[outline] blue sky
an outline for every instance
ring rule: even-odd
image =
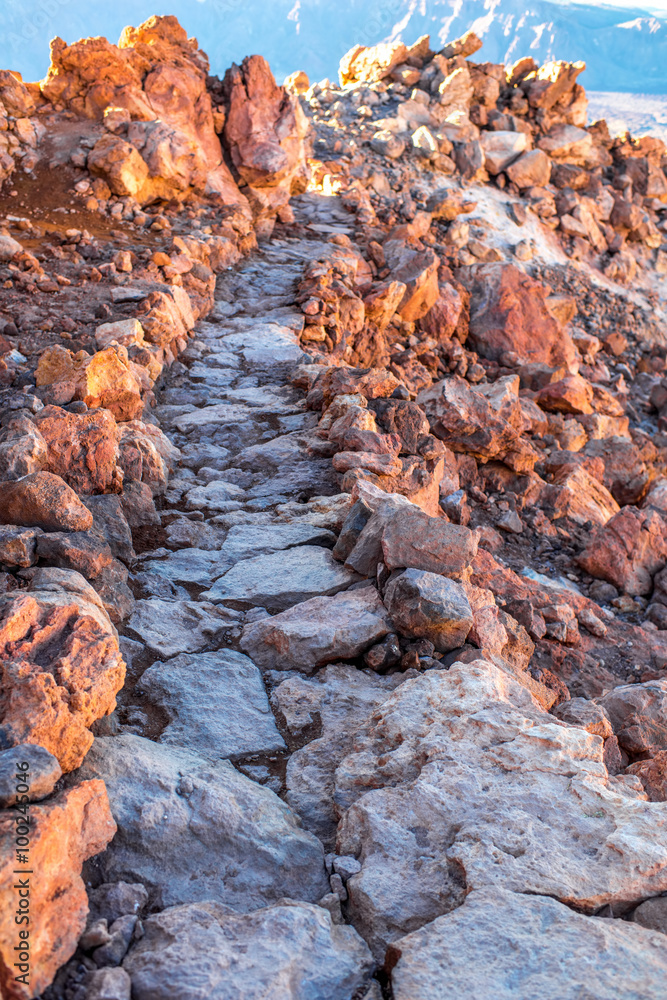
[[[536,27],[525,29],[515,48],[539,58],[585,59],[589,65],[584,85],[593,89],[667,93],[667,27],[616,31],[612,38],[602,21],[629,24],[647,11],[667,19],[667,0],[629,0],[608,0],[602,5],[590,0],[445,0],[112,0],[0,0],[0,68],[17,69],[29,80],[41,79],[49,65],[49,40],[58,33],[69,42],[91,35],[103,35],[116,42],[124,25],[136,25],[152,14],[174,13],[210,56],[212,71],[220,74],[233,62],[255,52],[266,56],[279,80],[295,69],[305,69],[312,80],[335,76],[339,57],[354,43],[372,44],[390,35],[395,24],[410,21],[404,32],[408,41],[427,30],[437,40],[441,31],[463,32],[474,20],[513,11],[513,32],[520,22],[532,19]],[[505,57],[507,33],[498,22],[484,38],[484,57],[501,62]],[[545,47],[551,32],[554,20],[553,52]],[[531,31],[544,38],[538,52]],[[584,5],[588,8],[579,21],[575,9]]]

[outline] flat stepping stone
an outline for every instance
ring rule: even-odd
[[[146,670],[140,679],[140,686],[154,703],[164,709],[171,721],[160,737],[159,742],[191,750],[213,760],[252,754],[267,753],[285,749],[285,744],[277,729],[259,669],[249,657],[230,649],[223,649],[216,652],[178,656],[167,663],[156,663]]]
[[[134,613],[125,627],[155,655],[168,658],[184,653],[194,653],[209,645],[216,633],[232,624],[229,615],[222,615],[211,605],[189,601],[168,601],[156,599],[137,600]]]
[[[210,590],[202,594],[203,598],[215,602],[234,601],[280,611],[316,596],[329,596],[346,589],[361,578],[335,561],[329,549],[308,545],[256,557],[236,563]]]

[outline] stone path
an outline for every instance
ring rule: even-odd
[[[97,883],[141,883],[148,892],[150,916],[124,962],[136,1000],[200,1000],[273,996],[295,1000],[405,1000],[442,995],[440,951],[454,941],[447,983],[462,989],[469,933],[488,947],[506,910],[508,947],[526,981],[517,998],[532,996],[534,964],[522,925],[553,921],[558,931],[547,960],[557,967],[575,940],[577,963],[597,965],[602,940],[617,962],[638,965],[642,948],[653,956],[642,996],[652,997],[665,969],[657,934],[626,923],[602,922],[569,909],[622,915],[634,903],[667,890],[667,872],[658,842],[667,824],[667,806],[647,802],[632,778],[610,776],[601,761],[597,737],[540,710],[523,685],[486,660],[385,675],[331,659],[351,660],[393,630],[375,586],[331,555],[351,502],[339,489],[325,441],[314,432],[320,415],[305,406],[299,332],[304,317],[295,304],[296,287],[305,266],[327,247],[325,236],[342,228],[337,200],[308,195],[292,200],[308,238],[277,238],[217,282],[217,305],[170,373],[155,414],[180,456],[163,503],[161,546],[142,552],[135,567],[136,610],[122,630],[129,679],[119,698],[119,729],[101,727],[77,779],[103,777],[119,833],[95,862]],[[485,962],[474,985],[480,998],[496,989],[504,970],[485,973]],[[549,998],[576,984],[573,972],[555,980]],[[640,842],[634,832],[649,822],[654,833]],[[619,997],[638,1000],[630,985]]]

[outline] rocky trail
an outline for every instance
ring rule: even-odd
[[[261,57],[246,58],[221,80],[208,76],[206,56],[173,18],[152,18],[113,45],[102,39],[53,43],[50,73],[39,85],[0,72],[6,126],[0,238],[0,783],[0,987],[7,1000],[435,1000],[455,994],[480,1000],[661,1000],[665,995],[667,912],[667,154],[658,139],[609,136],[604,123],[587,124],[580,64],[519,62],[508,68],[470,61],[482,43],[471,33],[433,53],[428,39],[352,50],[341,61],[340,83],[311,84],[297,72],[279,88]]]

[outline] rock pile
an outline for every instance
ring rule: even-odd
[[[429,39],[352,48],[341,61],[339,85],[294,74],[279,87],[262,57],[250,55],[219,79],[208,74],[208,59],[173,17],[153,17],[112,45],[104,39],[54,40],[49,73],[40,86],[0,73],[4,114],[0,244],[0,893],[5,914],[17,907],[17,868],[31,869],[28,935],[0,921],[0,987],[9,1000],[202,1000],[210,997],[369,1000],[465,996],[663,998],[667,876],[667,314],[667,154],[655,138],[611,137],[604,122],[588,124],[580,63],[520,61],[509,67],[473,61],[482,44],[472,32],[434,52]]]

